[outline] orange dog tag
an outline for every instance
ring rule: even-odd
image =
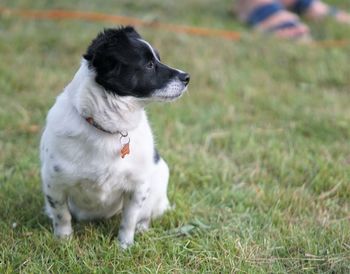
[[[123,158],[127,155],[130,154],[130,148],[129,143],[125,143],[127,144],[124,144],[120,152],[121,154],[121,158]]]
[[[120,133],[121,135],[120,142],[122,146],[121,150],[120,151],[121,157],[123,160],[125,156],[129,154],[130,154],[130,138],[128,137],[128,133],[124,134]]]

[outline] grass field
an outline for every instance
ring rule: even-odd
[[[152,104],[148,111],[161,153],[171,168],[169,198],[177,208],[154,222],[150,231],[136,237],[136,244],[127,251],[122,251],[115,240],[119,218],[97,223],[74,223],[75,235],[71,241],[59,242],[54,238],[50,221],[44,214],[39,171],[38,144],[46,113],[62,89],[72,78],[79,65],[80,58],[90,41],[106,24],[77,21],[34,21],[6,15],[0,17],[0,273],[108,273],[112,272],[137,273],[305,273],[350,273],[350,44],[342,47],[330,48],[289,43],[252,35],[229,15],[230,0],[212,2],[208,0],[174,1],[149,0],[139,1],[120,0],[116,1],[52,1],[2,0],[1,5],[20,8],[63,8],[96,11],[189,25],[231,29],[243,31],[243,40],[235,42],[212,38],[202,38],[139,27],[143,36],[158,48],[165,62],[191,73],[192,78],[189,91],[180,101],[168,105]],[[310,25],[316,39],[350,39],[349,28],[330,22]],[[350,10],[350,4],[334,0]]]

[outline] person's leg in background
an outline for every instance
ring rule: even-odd
[[[234,10],[240,20],[246,23],[255,29],[259,31],[271,33],[278,37],[285,38],[294,38],[309,37],[309,30],[307,26],[300,21],[298,16],[289,11],[284,8],[283,4],[275,0],[236,0],[234,4]]]
[[[346,12],[326,4],[325,2],[318,0],[279,0],[285,7],[294,12],[300,15],[306,15],[304,16],[310,19],[317,20],[323,19],[327,17],[333,17],[337,21],[341,23],[345,23],[350,24],[350,14]]]
[[[302,15],[312,20],[319,20],[329,17],[334,18],[337,22],[350,24],[350,14],[341,10],[339,10],[319,0],[234,0],[234,11],[242,22],[246,23],[258,31],[262,31],[267,33],[271,33],[278,37],[297,39],[310,38],[309,28],[305,24],[300,21],[299,15]]]

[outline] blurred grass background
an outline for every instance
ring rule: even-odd
[[[219,28],[242,31],[243,37],[238,43],[217,38],[203,38],[140,27],[138,31],[160,51],[163,62],[191,73],[191,83],[187,95],[173,104],[153,104],[148,111],[160,151],[171,167],[169,197],[176,209],[153,223],[152,229],[146,234],[137,236],[135,246],[123,253],[115,240],[119,218],[98,223],[74,223],[75,236],[70,242],[60,243],[53,238],[50,221],[43,213],[43,199],[40,187],[38,144],[47,111],[54,102],[55,98],[72,78],[79,65],[81,55],[97,32],[112,25],[81,21],[62,21],[30,20],[3,14],[0,18],[0,272],[11,273],[98,273],[102,272],[177,273],[205,272],[214,273],[246,272],[251,273],[317,272],[328,273],[348,273],[350,269],[350,184],[350,149],[349,145],[350,129],[350,64],[349,45],[331,48],[297,44],[252,34],[236,21],[229,12],[231,1],[192,0],[188,1],[101,1],[54,1],[2,0],[0,5],[12,8],[47,9],[56,8],[101,12],[185,25]],[[329,20],[322,23],[309,23],[315,39],[350,39],[349,27],[339,25]],[[350,10],[350,3],[343,1],[328,1]]]

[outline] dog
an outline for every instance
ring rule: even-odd
[[[121,220],[117,238],[122,248],[127,248],[133,244],[135,231],[144,231],[148,229],[151,219],[161,216],[169,207],[167,192],[169,168],[156,149],[151,129],[144,108],[151,101],[172,101],[180,97],[186,90],[190,80],[189,74],[180,70],[172,68],[162,63],[157,50],[144,40],[132,26],[123,26],[118,28],[105,29],[93,40],[82,58],[80,67],[73,79],[58,97],[48,113],[40,145],[41,173],[46,211],[53,223],[54,233],[58,238],[66,238],[71,236],[73,232],[71,220],[91,220],[109,218],[121,212]]]

